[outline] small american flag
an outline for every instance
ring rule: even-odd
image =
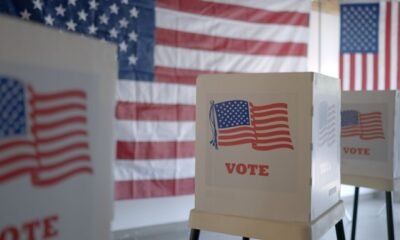
[[[76,89],[58,92],[37,93],[31,86],[26,86],[19,81],[6,77],[0,77],[0,184],[24,176],[30,176],[32,185],[37,186],[50,186],[61,182],[77,175],[86,174],[93,174],[90,159],[88,139],[86,111],[86,92]]]
[[[319,145],[320,147],[325,146],[333,146],[331,145],[335,142],[336,130],[336,105],[334,104],[329,104],[326,102],[322,102],[319,106],[320,115],[319,132],[318,130]]]
[[[399,52],[400,48],[399,25],[400,19],[399,8],[400,6],[398,1],[388,0],[390,1],[377,1],[366,3],[341,4],[341,10],[340,67],[340,79],[342,79],[342,86],[343,90],[381,90],[398,89],[400,86],[400,69],[398,66],[400,56]]]
[[[361,139],[366,140],[385,139],[383,127],[382,122],[382,116],[381,112],[376,112],[362,113],[358,111],[354,110],[346,110],[341,113],[342,118],[341,127],[342,125],[341,134],[341,138],[349,137],[353,137],[357,136]]]
[[[214,129],[214,137],[211,142],[218,150],[218,146],[224,147],[245,144],[250,144],[254,150],[266,151],[285,148],[290,149],[294,149],[290,133],[290,129],[288,123],[288,107],[286,103],[276,103],[265,105],[256,106],[250,102],[242,100],[232,100],[218,103],[212,103],[210,110],[210,116],[211,124]]]

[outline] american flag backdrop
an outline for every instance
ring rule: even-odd
[[[366,140],[385,139],[385,137],[382,122],[382,112],[361,112],[354,110],[345,110],[347,111],[342,111],[341,116],[341,138],[354,137],[358,137],[361,139]]]
[[[118,44],[119,78],[115,116],[116,120],[115,124],[117,153],[114,170],[116,190],[116,199],[127,199],[192,194],[194,190],[195,88],[196,77],[202,73],[235,72],[262,72],[303,71],[307,70],[307,49],[310,0],[271,0],[267,1],[249,0],[157,0],[106,0],[102,1],[92,0],[87,1],[77,0],[29,0],[25,1],[1,0],[0,11],[24,19],[38,22],[64,30],[78,33]]]
[[[399,10],[400,6],[399,1],[388,0],[390,1],[379,1],[364,3],[354,3],[341,5],[341,9],[340,68],[340,76],[343,90],[379,90],[398,89],[400,86],[400,71],[398,67],[400,52],[399,44],[400,38],[399,24],[400,20]]]
[[[245,144],[250,144],[254,150],[263,151],[268,151],[278,149],[294,149],[294,147],[290,132],[288,107],[287,103],[280,102],[276,103],[261,105],[255,105],[251,102],[243,100],[231,100],[218,103],[212,103],[210,110],[210,118],[211,124],[214,128],[214,136],[211,143],[217,149],[220,147],[226,147]]]

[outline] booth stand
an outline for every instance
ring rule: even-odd
[[[190,214],[191,240],[199,239],[201,230],[206,230],[241,236],[245,239],[318,239],[335,225],[338,239],[344,239],[343,222],[344,208],[340,196],[340,144],[339,140],[340,116],[340,89],[339,80],[315,73],[269,73],[267,74],[221,74],[200,76],[197,83],[196,142],[196,174],[195,207]]]
[[[342,161],[342,183],[356,186],[355,190],[351,239],[355,239],[357,219],[358,205],[359,187],[366,187],[384,191],[386,192],[386,204],[388,239],[394,239],[393,211],[392,200],[392,192],[399,189],[400,177],[400,165],[399,147],[400,141],[400,121],[399,117],[400,103],[399,91],[369,91],[367,92],[344,92],[342,96],[342,122],[341,139],[342,147],[341,151]]]

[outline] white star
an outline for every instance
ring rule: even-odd
[[[45,19],[45,23],[48,25],[53,26],[54,22],[54,19],[53,18],[50,14],[46,16]]]
[[[119,21],[121,28],[127,28],[129,23],[124,17],[123,19],[122,19]]]
[[[114,28],[112,28],[109,32],[111,38],[117,38],[118,36],[118,31]]]
[[[30,20],[30,17],[31,15],[27,10],[26,8],[23,12],[20,12],[21,18],[24,20]]]
[[[104,24],[108,24],[109,18],[104,14],[100,16],[100,22]]]
[[[65,24],[67,25],[67,29],[73,31],[75,31],[76,27],[76,23],[72,20],[70,20]]]
[[[68,0],[68,4],[75,6],[76,6],[76,1],[78,0]]]
[[[86,12],[82,9],[82,10],[78,12],[79,19],[83,21],[86,21],[87,20],[87,16],[88,16]]]
[[[99,4],[94,0],[92,0],[89,2],[90,8],[90,9],[97,10]]]
[[[128,0],[122,0],[121,2],[124,4],[129,4]]]
[[[127,47],[128,47],[126,43],[124,42],[126,41],[124,41],[120,43],[119,46],[120,51],[125,52],[127,51]]]
[[[33,1],[34,9],[37,9],[41,11],[43,6],[43,3],[39,0],[35,0]]]
[[[130,11],[131,18],[132,17],[137,18],[139,13],[136,7],[133,7]]]
[[[136,56],[132,54],[132,55],[129,56],[128,61],[129,61],[129,65],[136,65],[137,61],[138,60]]]
[[[128,36],[129,36],[129,40],[131,41],[135,41],[136,43],[138,35],[133,31],[131,32],[130,32]]]
[[[55,8],[56,12],[56,15],[64,16],[65,15],[65,11],[66,11],[64,7],[60,4],[59,6]]]
[[[89,33],[91,34],[95,34],[97,32],[98,28],[94,25],[93,24],[89,26]]]
[[[118,7],[115,3],[113,4],[109,7],[112,14],[113,13],[117,15],[118,15],[119,8]]]

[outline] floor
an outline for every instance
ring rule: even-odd
[[[360,197],[357,226],[356,239],[365,240],[374,240],[387,239],[386,217],[385,198],[383,194],[370,194],[370,195]],[[190,231],[186,222],[180,223],[137,229],[121,231],[114,233],[114,240],[188,240]],[[346,211],[346,215],[344,221],[346,239],[350,239],[351,223],[351,219],[353,204],[352,198],[344,199]],[[242,238],[241,237],[222,234],[213,232],[201,231],[200,240],[238,240]],[[394,205],[394,211],[395,237],[400,237],[400,204],[396,195],[396,202]],[[332,240],[337,238],[333,228],[324,235],[320,240]]]

